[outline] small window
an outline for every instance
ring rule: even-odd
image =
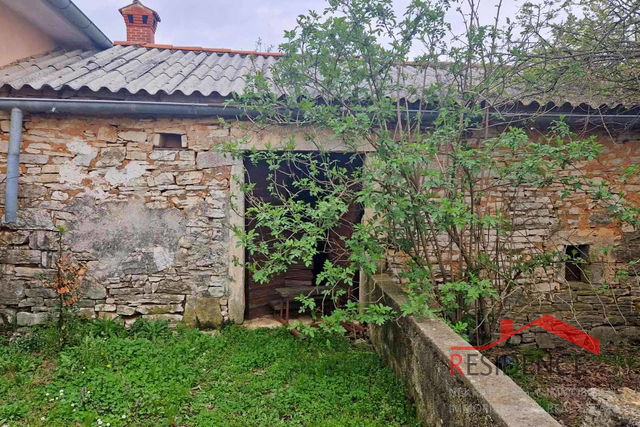
[[[182,134],[164,133],[159,134],[159,139],[156,148],[164,149],[179,150],[184,149],[182,142]]]
[[[142,22],[145,24],[147,24],[148,20],[148,15],[143,15],[142,18]]]
[[[565,252],[566,256],[565,265],[565,280],[572,282],[587,282],[588,280],[587,274],[588,270],[588,265],[589,245],[567,245]]]
[[[130,23],[134,23],[134,16],[132,14],[128,14],[127,16],[129,24]]]

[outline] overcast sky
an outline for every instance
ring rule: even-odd
[[[326,0],[142,0],[145,5],[157,11],[162,19],[156,34],[156,43],[183,46],[193,46],[227,48],[242,50],[253,50],[259,38],[266,45],[276,45],[283,40],[283,32],[294,28],[296,24],[296,17],[301,14],[306,14],[310,9],[320,11],[326,6]],[[131,0],[73,0],[112,41],[126,40],[125,24],[117,9],[131,3]],[[505,0],[503,7],[503,16],[513,16],[522,0]],[[482,12],[488,17],[494,13],[493,0],[484,0],[486,5],[482,7]],[[410,0],[394,0],[397,12],[403,11]],[[450,18],[455,27],[460,25],[460,19],[452,11]]]

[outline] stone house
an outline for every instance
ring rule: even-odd
[[[161,15],[137,1],[120,9],[127,29],[127,41],[113,43],[68,0],[0,0],[0,173],[3,222],[0,235],[0,318],[26,327],[45,321],[57,295],[42,285],[42,275],[51,274],[56,253],[57,225],[66,227],[65,243],[77,259],[87,264],[89,270],[78,306],[87,316],[120,316],[129,322],[141,317],[206,326],[219,325],[225,321],[244,322],[247,305],[245,271],[231,260],[245,257],[229,227],[233,224],[244,226],[242,197],[232,204],[232,196],[241,194],[240,185],[231,177],[243,177],[243,165],[212,150],[230,137],[254,132],[240,110],[222,105],[233,93],[242,93],[245,75],[254,68],[267,69],[277,61],[280,54],[154,44]],[[615,282],[615,271],[640,256],[640,233],[616,223],[576,194],[570,199],[532,193],[524,194],[519,211],[525,219],[521,246],[566,249],[599,245],[613,247],[593,269],[591,284],[579,278],[537,282],[534,303],[513,299],[517,324],[524,324],[545,313],[552,313],[596,334],[607,335],[609,323],[617,326],[621,337],[640,336],[640,289],[635,277]],[[587,176],[616,182],[637,200],[640,178],[633,177],[622,184],[623,166],[640,163],[640,137],[636,131],[637,109],[608,108],[590,132],[599,135],[606,150],[600,158],[580,166]],[[552,109],[547,118],[568,113],[576,126],[589,123],[589,106],[581,99],[573,99]],[[542,347],[554,345],[545,335],[528,332],[512,340]],[[257,133],[250,144],[258,148],[284,135],[284,129]],[[618,286],[611,295],[597,295],[591,285],[605,280]],[[345,149],[327,133],[326,148],[339,153]],[[315,149],[300,134],[298,150]],[[623,129],[612,134],[602,124],[619,124]],[[19,32],[1,20],[19,23]]]

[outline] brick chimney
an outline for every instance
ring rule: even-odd
[[[131,4],[120,9],[119,10],[124,19],[127,31],[127,41],[131,42],[155,44],[155,33],[157,28],[157,24],[161,21],[160,17],[157,12],[145,6],[138,0],[134,0]]]

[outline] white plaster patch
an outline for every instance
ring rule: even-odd
[[[117,186],[141,177],[147,172],[148,162],[131,162],[121,170],[114,167],[108,169],[105,175],[105,180],[112,185]]]
[[[60,166],[59,172],[60,176],[60,182],[67,183],[76,184],[80,184],[87,175],[86,174],[81,167],[77,165],[73,162]]]
[[[175,254],[165,248],[160,246],[156,246],[153,250],[153,258],[156,265],[159,271],[165,270],[167,268],[172,266],[175,258]]]
[[[92,146],[81,140],[73,140],[67,145],[69,150],[77,156],[73,160],[74,163],[81,166],[90,166],[91,161],[97,157],[99,151],[98,148]]]

